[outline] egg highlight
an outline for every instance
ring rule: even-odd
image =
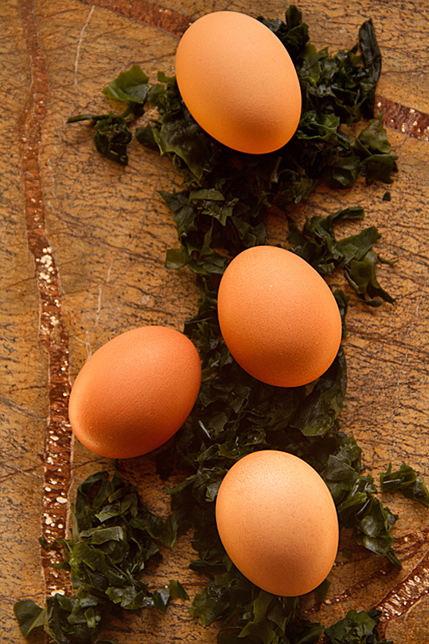
[[[214,138],[230,148],[246,153],[261,154],[272,152],[285,145],[296,131],[301,113],[301,90],[295,67],[286,49],[277,36],[263,23],[248,15],[234,11],[217,11],[203,16],[197,20],[186,30],[178,45],[175,62],[177,84],[185,104],[199,125]]]
[[[72,387],[69,404],[69,417],[73,432],[81,443],[97,455],[113,458],[128,458],[145,454],[161,446],[181,427],[189,415],[197,398],[201,382],[201,365],[198,353],[192,342],[183,334],[171,328],[155,325],[132,329],[115,337],[102,346],[89,358],[80,371]]]
[[[328,575],[334,563],[338,548],[339,530],[336,508],[328,488],[319,474],[306,462],[291,454],[275,450],[262,450],[245,456],[234,464],[223,479],[218,492],[215,509],[218,532],[223,545],[231,560],[244,576],[260,588],[272,594],[284,596],[299,596],[314,590]]]
[[[247,249],[236,256],[229,264],[221,279],[218,292],[218,314],[221,333],[228,348],[239,365],[252,376],[265,383],[281,387],[294,387],[307,384],[317,379],[329,368],[336,356],[341,343],[342,331],[341,315],[333,293],[326,282],[310,264],[292,252],[275,246],[263,245]]]

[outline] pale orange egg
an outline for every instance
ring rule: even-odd
[[[80,442],[97,455],[113,458],[128,458],[148,453],[166,442],[183,424],[191,412],[199,392],[201,381],[201,365],[198,353],[192,342],[181,332],[162,326],[146,326],[130,330],[115,337],[97,350],[86,362],[79,373],[72,388],[69,404],[69,418],[73,431]]]
[[[338,548],[339,530],[336,508],[328,488],[322,478],[311,466],[301,459],[288,453],[275,450],[263,450],[247,455],[234,464],[223,479],[218,492],[215,509],[218,532],[223,545],[231,560],[244,576],[265,591],[282,596],[297,596],[310,592],[323,582],[333,566]]]
[[[221,333],[230,352],[242,368],[255,378],[265,383],[281,387],[295,387],[310,383],[322,375],[334,361],[340,345],[342,334],[342,326],[339,308],[331,290],[323,278],[309,263],[290,251],[275,246],[263,245],[247,249],[235,257],[228,266],[221,280],[218,293],[218,314]]]
[[[266,26],[254,18],[243,13],[232,11],[217,11],[203,16],[193,23],[184,34],[179,43],[175,62],[177,83],[185,104],[198,124],[213,137],[225,145],[238,151],[254,154],[269,153],[285,145],[296,131],[301,113],[301,90],[296,70],[286,49],[277,36]]]

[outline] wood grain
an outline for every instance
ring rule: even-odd
[[[67,406],[69,387],[87,357],[109,338],[134,326],[157,322],[182,329],[185,318],[195,311],[198,294],[192,277],[186,271],[170,272],[164,268],[165,250],[177,246],[175,227],[158,191],[180,185],[180,179],[165,159],[132,143],[129,166],[122,168],[96,155],[88,126],[65,124],[71,114],[104,111],[107,102],[99,91],[121,71],[137,63],[154,79],[157,69],[172,74],[178,37],[191,20],[209,11],[226,8],[283,19],[285,6],[276,1],[227,2],[173,1],[160,4],[123,0],[63,0],[60,7],[49,0],[9,0],[0,4],[0,72],[3,83],[1,153],[2,197],[0,201],[1,359],[1,454],[0,575],[4,610],[0,612],[2,643],[23,641],[12,612],[16,600],[29,597],[43,604],[44,595],[55,587],[67,589],[67,580],[54,578],[40,550],[37,537],[50,531],[65,534],[70,497],[86,475],[113,464],[92,454],[73,440],[68,424]],[[298,222],[312,214],[326,214],[344,206],[362,204],[367,215],[363,225],[376,225],[381,232],[380,255],[396,260],[395,267],[381,267],[382,285],[396,297],[396,303],[372,311],[353,300],[349,315],[349,336],[345,344],[349,374],[348,396],[341,420],[344,431],[354,434],[364,449],[364,465],[376,479],[391,461],[397,467],[404,460],[429,479],[429,376],[428,361],[429,191],[427,117],[429,113],[428,46],[426,40],[428,14],[425,0],[303,1],[300,5],[316,45],[334,50],[354,45],[361,22],[372,16],[384,59],[378,94],[392,145],[399,158],[399,171],[390,189],[392,200],[384,201],[385,185],[360,183],[351,190],[334,193],[321,187],[293,213]],[[398,644],[417,644],[428,640],[427,558],[429,537],[427,509],[386,494],[385,503],[400,515],[396,530],[398,551],[404,570],[393,570],[378,558],[354,547],[345,533],[341,545],[353,549],[351,559],[339,553],[327,601],[318,606],[311,597],[304,604],[308,615],[329,625],[351,608],[381,607],[388,619],[386,634]],[[108,636],[132,644],[165,641],[216,642],[216,628],[203,628],[188,612],[187,606],[176,600],[163,618],[152,612],[114,624]],[[121,471],[138,485],[148,505],[166,515],[169,501],[157,476],[152,455],[119,463]],[[205,583],[187,567],[193,554],[188,535],[164,558],[156,577],[161,583],[178,577],[192,595]],[[285,221],[271,217],[269,225],[270,242],[284,241]],[[409,596],[406,610],[391,613],[392,597]],[[55,479],[48,459],[61,461],[62,475]],[[356,232],[356,225],[348,224],[341,234]],[[53,526],[45,518],[57,518]]]

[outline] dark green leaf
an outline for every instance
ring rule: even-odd
[[[182,248],[176,249],[168,249],[166,253],[165,262],[165,267],[169,269],[179,269],[184,267],[188,263],[188,259],[185,254]]]
[[[352,610],[347,613],[346,617],[335,624],[326,629],[325,633],[332,644],[394,644],[385,640],[381,640],[377,630],[377,626],[380,615],[379,611],[360,612]]]
[[[180,582],[176,580],[169,580],[169,590],[171,597],[181,599],[185,601],[189,600],[189,596],[187,592]]]
[[[138,65],[133,65],[128,71],[120,72],[116,79],[108,84],[102,91],[105,96],[124,102],[132,102],[142,104],[146,101],[149,88],[148,82],[149,78]]]
[[[164,589],[157,590],[153,592],[152,597],[154,605],[161,614],[164,614],[171,596],[169,588],[162,588]]]
[[[381,181],[385,183],[393,183],[392,173],[397,172],[397,156],[390,153],[391,146],[388,140],[386,131],[382,123],[381,118],[371,120],[369,124],[362,131],[356,139],[354,144],[353,149],[360,158],[360,169],[362,173],[366,178],[367,183],[371,183],[375,181]]]
[[[121,116],[110,114],[105,117],[96,121],[94,131],[94,139],[97,150],[102,154],[112,160],[122,165],[128,165],[127,147],[132,138],[132,134],[124,118]]]
[[[379,306],[383,300],[392,304],[395,300],[382,288],[377,280],[375,266],[379,257],[373,250],[369,250],[361,260],[353,259],[348,266],[345,274],[349,282],[353,287],[356,292],[366,304],[373,306]],[[365,296],[369,296],[370,299],[365,299]]]
[[[339,353],[330,368],[319,378],[310,394],[302,401],[297,410],[290,423],[292,427],[297,427],[306,436],[321,436],[327,433],[333,426],[341,411],[346,391],[347,378],[345,358],[341,348]]]
[[[370,89],[368,95],[367,103],[365,107],[364,114],[367,118],[373,118],[375,107],[375,89],[381,73],[382,59],[381,53],[377,42],[374,27],[371,19],[364,22],[359,29],[359,44],[362,54],[363,63],[368,75],[368,80],[370,85]]]
[[[280,20],[270,20],[260,17],[258,19],[276,34],[288,51],[293,61],[296,61],[309,39],[309,29],[307,24],[302,21],[302,13],[295,5],[291,5],[287,10],[285,16],[286,24]]]
[[[28,599],[19,601],[14,606],[14,612],[21,631],[24,637],[27,638],[32,631],[36,629],[44,626],[46,613],[45,609],[37,605],[33,600]]]
[[[390,463],[386,472],[380,474],[380,478],[381,490],[386,492],[390,491],[399,490],[406,497],[417,501],[429,509],[429,491],[425,483],[421,477],[418,477],[414,469],[410,466],[403,463],[398,470],[392,471],[392,466]]]
[[[158,146],[160,153],[169,155],[174,165],[180,168],[186,168],[196,180],[201,180],[212,168],[212,158],[216,155],[219,145],[206,134],[195,121],[187,109],[183,106],[181,110],[172,114],[168,117],[161,117],[157,124],[152,127],[152,138]],[[142,133],[138,138],[142,142]]]
[[[158,145],[154,137],[152,125],[148,124],[143,127],[136,128],[135,132],[135,136],[138,142],[147,147],[151,149],[159,151]]]
[[[390,154],[391,147],[387,137],[386,131],[382,123],[381,119],[373,119],[360,133],[356,140],[355,145],[356,149],[359,150],[361,154],[375,153],[386,154]]]
[[[81,114],[83,115],[79,115],[72,117],[68,118],[66,122],[70,124],[71,123],[75,123],[89,120],[90,121],[94,121],[94,119],[98,118],[91,114]]]

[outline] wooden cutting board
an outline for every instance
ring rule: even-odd
[[[75,488],[88,474],[113,465],[106,459],[98,458],[72,439],[66,411],[70,387],[84,361],[107,340],[131,327],[153,323],[170,325],[182,331],[185,319],[196,311],[198,293],[191,273],[164,269],[165,250],[177,246],[175,226],[157,190],[180,186],[180,179],[167,160],[133,142],[127,168],[109,162],[94,151],[89,127],[65,124],[72,114],[105,111],[107,102],[100,90],[120,72],[137,63],[154,79],[158,69],[172,75],[178,38],[192,20],[213,10],[232,9],[283,20],[286,6],[276,0],[217,2],[171,0],[161,6],[138,0],[4,0],[0,5],[1,150],[0,247],[0,353],[1,456],[0,569],[1,589],[0,631],[3,644],[23,641],[12,611],[18,599],[31,598],[43,605],[46,593],[68,589],[67,580],[54,575],[39,547],[39,535],[66,534]],[[310,27],[311,40],[320,48],[328,45],[332,52],[355,45],[360,24],[372,17],[384,60],[376,97],[400,168],[384,202],[385,184],[360,185],[340,193],[320,188],[293,213],[298,222],[310,214],[326,214],[345,206],[364,205],[367,225],[376,225],[382,234],[378,248],[381,255],[397,263],[380,267],[381,283],[397,300],[372,311],[354,302],[349,311],[349,336],[345,343],[350,381],[341,426],[363,446],[365,469],[376,477],[391,461],[396,468],[404,461],[429,480],[429,269],[429,49],[427,41],[429,10],[426,0],[303,1],[298,5]],[[308,603],[308,616],[329,625],[351,609],[382,608],[389,638],[397,644],[421,644],[429,640],[429,526],[427,509],[387,494],[382,499],[400,516],[395,531],[398,553],[404,568],[399,572],[365,551],[357,551],[350,560],[340,554],[331,575],[332,586],[324,604]],[[217,627],[203,628],[180,601],[173,601],[164,617],[149,611],[143,617],[129,616],[106,635],[128,644],[165,641],[216,642]],[[151,455],[121,462],[118,469],[138,485],[145,503],[166,516],[169,505]],[[192,597],[205,583],[187,567],[193,555],[189,536],[184,536],[172,551],[166,551],[159,572],[159,582],[178,577]],[[284,238],[285,223],[273,218],[268,221],[270,242]],[[394,603],[408,592],[408,603]]]

